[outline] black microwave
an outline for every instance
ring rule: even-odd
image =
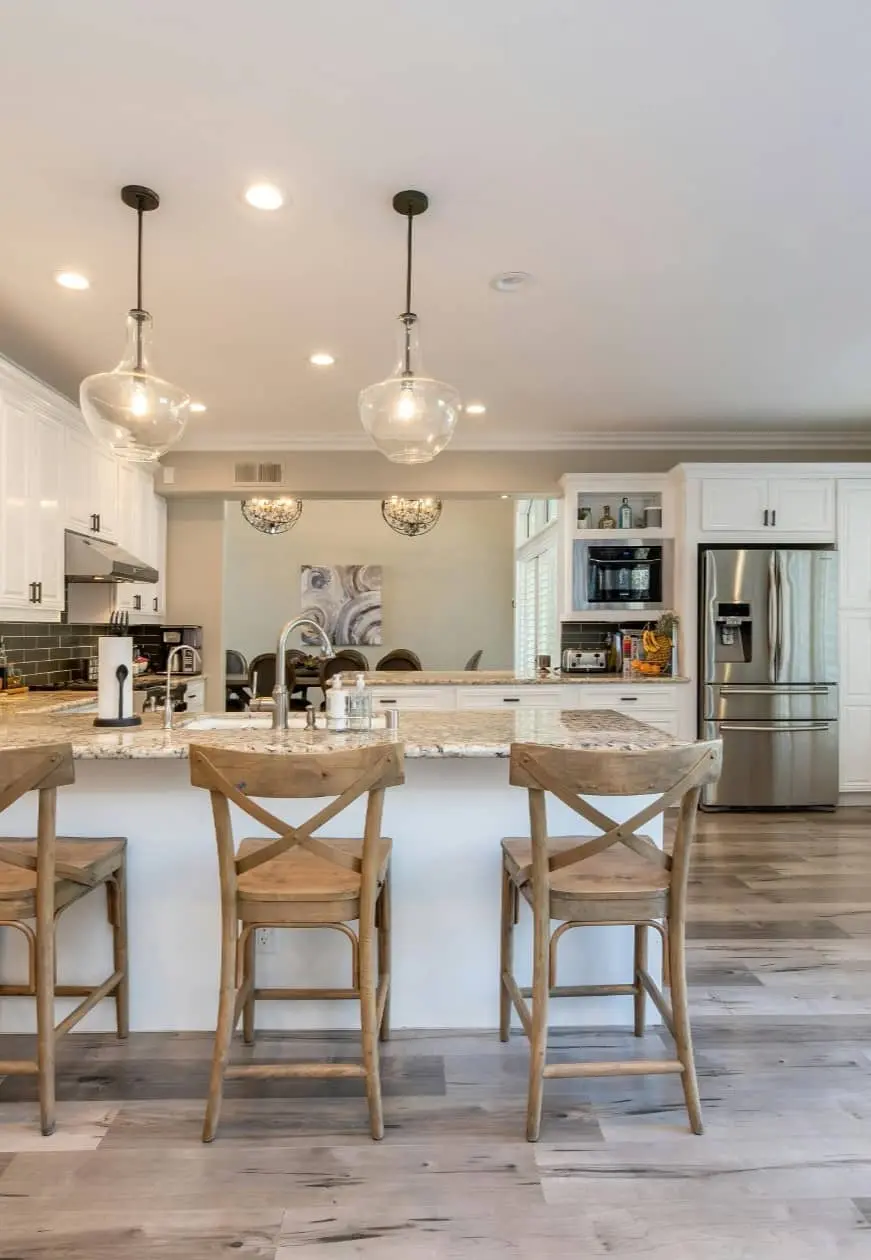
[[[574,610],[588,609],[656,611],[664,608],[666,549],[663,545],[604,545],[588,542],[574,542]]]

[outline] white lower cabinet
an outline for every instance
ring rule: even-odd
[[[526,685],[515,687],[471,684],[461,685],[406,687],[372,686],[371,691],[374,711],[392,708],[409,711],[509,711],[534,708],[560,710],[614,709],[675,736],[679,734],[676,685],[623,686],[617,683],[592,685],[568,684]]]
[[[847,703],[841,705],[839,728],[839,784],[841,792],[862,791],[871,791],[871,703]]]
[[[205,680],[202,678],[196,678],[187,682],[185,690],[185,701],[188,713],[203,713],[205,706]]]
[[[454,696],[455,688],[438,686],[428,687],[403,686],[391,690],[389,687],[372,687],[373,710],[377,711],[389,708],[411,711],[423,711],[453,709],[455,705]]]
[[[455,687],[456,697],[456,708],[463,710],[471,709],[484,710],[518,708],[548,708],[559,709],[572,707],[572,687],[523,686],[513,689],[486,685],[480,686],[473,685]]]

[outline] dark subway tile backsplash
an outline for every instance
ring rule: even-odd
[[[10,666],[15,666],[28,686],[63,685],[87,675],[88,661],[98,657],[98,639],[109,632],[108,625],[12,622],[0,623],[0,634],[5,642]],[[160,626],[130,626],[130,633],[137,645],[153,659],[160,645]]]

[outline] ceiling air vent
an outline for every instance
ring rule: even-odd
[[[262,463],[247,462],[235,464],[235,485],[256,486],[276,486],[281,485],[283,478],[283,466],[278,463]]]

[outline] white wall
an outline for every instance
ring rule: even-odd
[[[300,612],[300,565],[375,564],[383,565],[383,647],[364,649],[372,666],[391,647],[407,647],[419,654],[425,669],[457,669],[479,648],[484,648],[483,668],[511,668],[513,658],[513,503],[500,500],[446,500],[441,520],[431,534],[413,540],[394,533],[381,518],[380,501],[306,500],[301,519],[288,533],[273,537],[259,533],[244,520],[238,502],[226,503],[223,633],[224,646],[242,651],[249,660],[258,653],[273,651],[281,624]]]
[[[224,656],[220,633],[222,614],[224,563],[224,502],[216,499],[190,498],[168,502],[167,534],[167,609],[166,624],[184,624],[201,625],[203,629],[203,667],[206,674],[206,709],[221,712],[224,708]]]

